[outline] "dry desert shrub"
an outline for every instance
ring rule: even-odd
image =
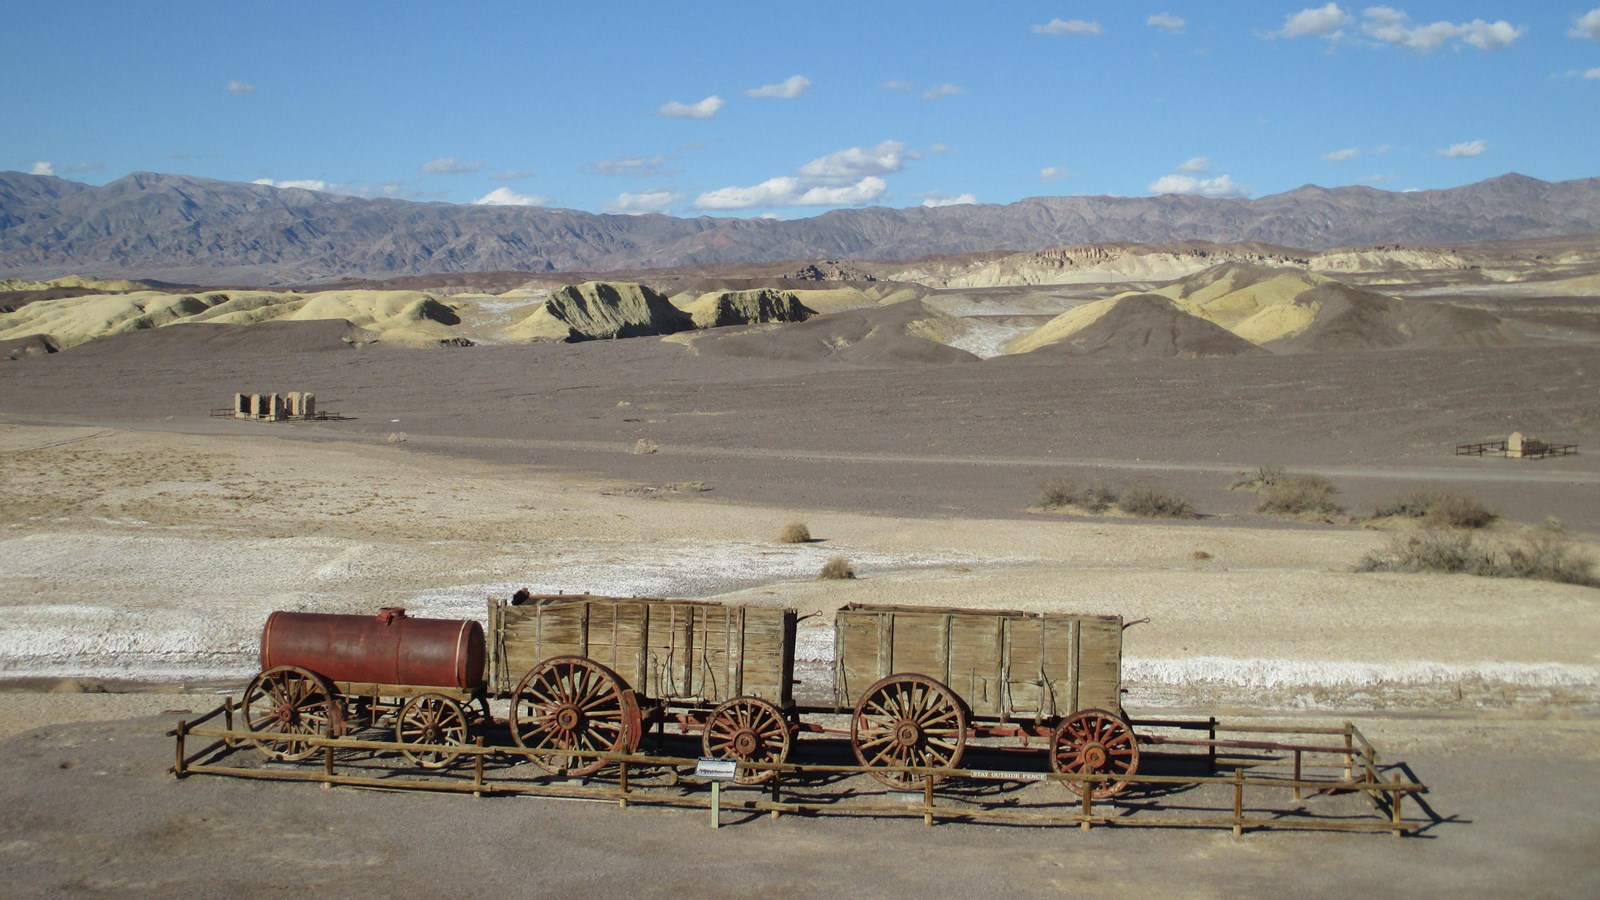
[[[1331,481],[1320,476],[1307,474],[1281,475],[1262,489],[1262,499],[1256,508],[1256,512],[1281,515],[1337,515],[1344,510],[1333,500],[1336,491]]]
[[[834,556],[827,561],[822,568],[819,577],[824,580],[843,580],[854,579],[856,575],[849,561],[844,556]]]
[[[1070,506],[1093,512],[1102,512],[1118,502],[1118,495],[1114,488],[1102,481],[1085,482],[1069,477],[1050,478],[1042,484],[1040,506],[1046,509],[1053,509]]]
[[[637,441],[632,450],[632,455],[647,455],[656,453],[658,449],[658,445],[651,441],[642,438]]]
[[[1517,544],[1495,545],[1476,541],[1470,533],[1459,531],[1430,531],[1419,534],[1397,535],[1384,549],[1367,554],[1356,567],[1357,572],[1403,572],[1458,573],[1489,577],[1533,579],[1600,588],[1600,577],[1596,577],[1594,563],[1584,557],[1559,533],[1541,529],[1529,535]]]
[[[784,525],[778,537],[778,542],[789,544],[809,543],[812,537],[807,526],[803,522],[793,521]]]
[[[1201,561],[1209,560],[1213,558],[1212,554],[1203,550],[1196,550],[1191,552],[1190,557],[1192,560]]]
[[[388,443],[402,443],[407,441],[407,434],[404,432],[393,432],[388,435],[387,440]]]
[[[1483,528],[1493,523],[1499,516],[1476,497],[1450,491],[1427,489],[1418,489],[1374,509],[1373,518],[1390,517],[1424,519],[1430,527],[1466,529]]]
[[[1116,502],[1117,507],[1124,512],[1134,516],[1158,518],[1196,518],[1197,514],[1189,500],[1179,495],[1154,486],[1136,486],[1122,494]]]
[[[1229,490],[1259,492],[1279,483],[1287,476],[1285,470],[1282,466],[1274,465],[1262,465],[1252,474],[1242,474],[1230,485]]]

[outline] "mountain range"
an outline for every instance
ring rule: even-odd
[[[892,260],[996,250],[1025,251],[1091,242],[1250,241],[1313,250],[1374,244],[1446,244],[1600,233],[1600,177],[1551,183],[1515,173],[1452,189],[1394,193],[1367,187],[1306,187],[1254,199],[1218,199],[1179,195],[1149,197],[1073,196],[1035,197],[1004,205],[843,209],[798,219],[599,215],[568,209],[469,205],[366,198],[168,174],[135,173],[98,187],[50,176],[0,172],[0,277],[38,278],[66,274],[163,279],[208,284],[305,284],[345,277],[378,278],[454,272],[591,272],[790,260]]]

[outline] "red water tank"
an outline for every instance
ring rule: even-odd
[[[376,616],[306,613],[280,611],[270,614],[261,637],[261,669],[287,665],[300,666],[334,681],[361,682],[474,690],[484,681],[485,643],[482,626],[472,620],[409,618],[403,609],[385,608]]]

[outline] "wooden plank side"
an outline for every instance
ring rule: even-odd
[[[738,640],[732,643],[740,648],[739,659],[740,672],[736,695],[756,696],[784,707],[792,702],[792,681],[796,615],[792,609],[760,607],[742,607],[742,619],[734,624],[741,629]]]
[[[976,718],[1049,721],[1100,703],[1113,712],[1120,709],[1120,661],[1121,619],[1111,616],[851,604],[836,615],[836,694],[839,705],[852,705],[872,682],[891,673],[922,674],[942,681],[963,698]]]
[[[944,682],[948,679],[948,638],[949,614],[941,612],[895,612],[890,615],[892,622],[892,638],[890,644],[890,657],[885,674],[894,673],[920,674]]]
[[[947,685],[966,702],[973,715],[991,717],[1009,717],[1004,687],[1005,677],[1004,672],[1005,660],[1002,653],[1002,633],[1009,619],[1002,617],[949,614],[947,666]]]
[[[1099,708],[1116,714],[1121,708],[1121,654],[1122,634],[1121,619],[1113,617],[1084,617],[1081,622],[1080,654],[1077,665],[1078,687],[1078,709]]]
[[[835,619],[835,703],[841,707],[852,707],[870,685],[890,673],[888,666],[891,661],[892,616],[871,610],[846,608],[839,609]]]

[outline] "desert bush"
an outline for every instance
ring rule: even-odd
[[[1557,533],[1545,530],[1528,535],[1518,546],[1507,547],[1505,551],[1507,577],[1528,578],[1600,588],[1600,577],[1596,577],[1594,563],[1578,554],[1570,543]]]
[[[1282,466],[1274,465],[1261,465],[1252,475],[1244,475],[1238,478],[1228,488],[1235,491],[1261,491],[1277,484],[1285,478],[1286,474],[1285,470]]]
[[[1490,577],[1537,579],[1600,588],[1600,578],[1595,575],[1593,562],[1583,557],[1561,535],[1545,531],[1532,533],[1518,544],[1492,545],[1475,541],[1470,533],[1459,531],[1429,531],[1419,534],[1398,535],[1383,549],[1367,554],[1356,567],[1358,572],[1392,571],[1397,572],[1458,573]]]
[[[406,432],[393,432],[388,435],[387,440],[388,443],[399,443],[406,442],[408,439]]]
[[[1334,500],[1335,489],[1331,481],[1320,476],[1307,474],[1281,476],[1264,488],[1262,499],[1256,508],[1256,512],[1284,515],[1316,514],[1321,515],[1336,515],[1343,510]]]
[[[1457,492],[1427,489],[1419,489],[1374,508],[1374,518],[1390,517],[1424,519],[1433,527],[1471,529],[1487,527],[1497,519],[1498,515],[1477,498]]]
[[[807,543],[811,541],[812,537],[807,526],[803,522],[793,521],[784,525],[778,537],[778,542],[789,544]]]
[[[1115,503],[1122,511],[1132,515],[1144,517],[1192,518],[1196,515],[1193,505],[1184,497],[1153,486],[1137,486],[1123,493]]]
[[[1102,512],[1118,502],[1118,495],[1115,489],[1103,481],[1085,482],[1069,477],[1060,477],[1047,480],[1042,486],[1041,505],[1046,509],[1073,506],[1092,512]]]
[[[1202,550],[1193,550],[1190,555],[1190,559],[1198,561],[1203,561],[1212,559],[1213,555],[1206,551]]]
[[[841,580],[854,579],[856,575],[849,561],[844,556],[833,556],[823,565],[819,578],[826,580]]]
[[[636,443],[632,451],[632,455],[646,455],[656,453],[658,449],[658,445],[651,441],[641,438]]]

